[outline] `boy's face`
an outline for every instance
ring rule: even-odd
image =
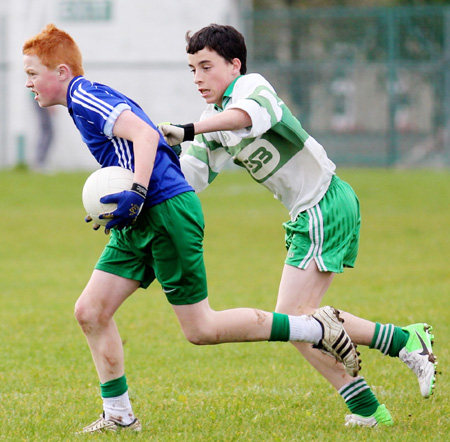
[[[188,60],[190,68],[194,75],[194,82],[197,86],[198,91],[208,104],[216,104],[221,106],[223,95],[227,88],[240,74],[240,60],[236,59],[231,63],[226,60],[216,52],[205,48],[194,54],[188,54]]]
[[[59,68],[54,69],[50,69],[42,64],[38,56],[32,55],[24,55],[24,70],[27,75],[27,80],[25,86],[31,90],[35,95],[35,99],[41,107],[46,107],[58,104],[66,105],[66,95],[61,77]]]

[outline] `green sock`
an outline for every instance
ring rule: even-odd
[[[273,313],[273,320],[271,333],[269,341],[282,341],[286,342],[289,341],[290,334],[290,330],[289,319],[288,315],[277,313]]]
[[[344,386],[338,391],[345,401],[351,413],[366,417],[371,416],[375,413],[380,404],[363,377],[359,377]]]
[[[401,328],[393,325],[394,324],[384,324],[376,323],[375,332],[369,348],[379,349],[384,354],[393,357],[398,357],[400,351],[406,344],[409,337],[409,333]]]
[[[127,383],[125,375],[121,377],[104,383],[104,384],[100,383],[101,393],[102,398],[109,398],[116,397],[120,396],[125,393],[128,389]]]

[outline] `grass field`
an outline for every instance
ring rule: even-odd
[[[0,269],[0,441],[142,440],[159,442],[338,441],[446,441],[450,436],[450,382],[446,371],[450,364],[448,339],[450,335],[449,266],[450,234],[450,173],[426,171],[344,170],[339,175],[351,183],[360,197],[363,220],[361,247],[356,269],[337,277],[324,302],[372,320],[403,325],[424,320],[434,325],[439,376],[435,395],[427,401],[421,398],[415,376],[400,361],[362,347],[362,374],[394,417],[394,428],[350,429],[343,426],[346,408],[338,394],[286,343],[231,344],[212,347],[194,347],[184,339],[175,318],[158,285],[134,294],[116,316],[124,343],[130,392],[135,411],[145,426],[141,434],[74,436],[77,430],[94,420],[101,411],[98,382],[87,345],[73,315],[73,307],[107,238],[84,223],[80,192],[88,173],[60,174],[46,176],[17,171],[0,172],[1,233]],[[247,306],[273,310],[285,253],[281,223],[288,218],[284,209],[270,194],[243,174],[230,172],[219,177],[214,185],[201,195],[206,221],[205,258],[208,272],[211,304],[216,309]]]

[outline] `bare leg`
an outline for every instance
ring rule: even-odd
[[[75,307],[75,315],[84,333],[91,351],[101,384],[119,378],[124,375],[124,359],[122,342],[116,325],[114,321],[113,316],[122,303],[140,286],[138,282],[100,271],[95,269],[90,280],[78,300]]]
[[[263,341],[269,339],[271,332],[273,314],[256,309],[246,308],[239,308],[220,311],[215,311],[211,309],[208,299],[204,300],[192,305],[172,305],[173,309],[178,319],[184,334],[189,341],[197,345],[209,345],[230,342],[240,342]]]
[[[375,323],[359,317],[353,315],[347,312],[341,311],[341,318],[344,319],[344,325],[347,332],[355,344],[360,345],[368,346],[371,344],[373,336],[375,332]]]
[[[319,307],[323,297],[330,285],[334,277],[334,273],[320,272],[314,263],[311,263],[307,270],[303,270],[288,265],[284,266],[282,277],[280,284],[276,312],[295,315],[304,314],[309,314]],[[346,373],[343,365],[313,348],[310,344],[300,343],[294,343],[294,345],[302,354],[337,390],[355,379]],[[375,324],[343,312],[341,316],[345,321],[344,325],[353,342],[363,344],[370,343],[372,338]]]
[[[266,341],[271,337],[274,318],[272,313],[250,308],[239,308],[220,311],[212,311],[207,298],[202,301],[191,305],[176,305],[172,306],[187,339],[192,343],[198,345],[209,345],[230,342],[243,342]],[[319,343],[324,336],[323,330],[318,322],[310,316],[293,314],[297,318],[290,318],[291,331],[290,340],[298,342]],[[352,347],[350,356],[346,359],[347,369],[350,373],[356,368],[354,364],[356,357],[356,353]],[[334,362],[338,356],[331,351],[333,357],[323,355]],[[350,348],[341,346],[340,351],[346,353]],[[318,357],[322,357],[323,353],[318,351]],[[330,327],[322,322],[322,327]],[[350,343],[350,339],[347,335],[347,342]],[[327,345],[331,345],[331,341],[327,341]],[[345,372],[343,364],[341,369]],[[312,313],[317,309],[313,308]],[[308,351],[308,347],[303,347]]]

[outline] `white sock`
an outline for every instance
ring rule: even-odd
[[[121,425],[129,425],[134,421],[135,417],[132,410],[131,404],[129,398],[128,391],[123,394],[119,396],[110,398],[103,398],[103,404],[104,416],[106,420],[110,420],[115,422]]]
[[[323,330],[321,325],[316,319],[311,316],[307,315],[295,316],[288,315],[290,327],[290,336],[289,340],[294,341],[309,342],[315,344],[319,343],[323,336]]]

